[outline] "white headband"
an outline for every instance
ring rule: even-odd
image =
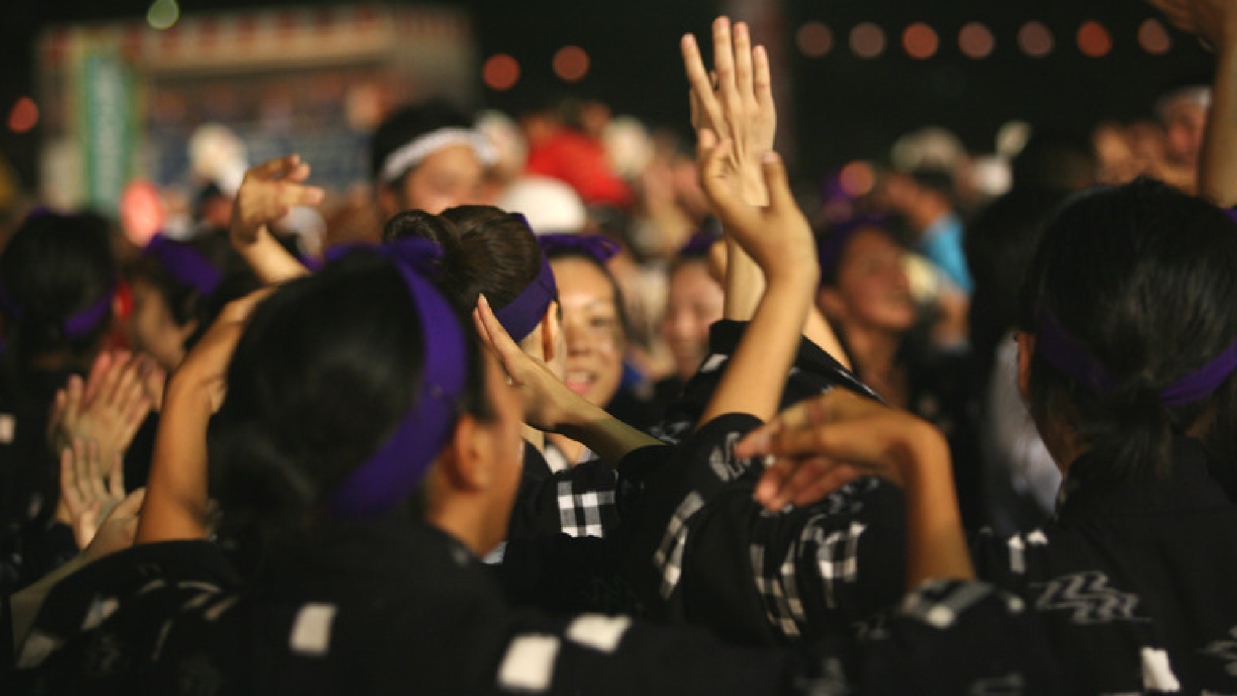
[[[380,174],[380,181],[385,184],[394,181],[435,152],[453,145],[467,145],[472,148],[481,162],[487,166],[494,163],[497,156],[493,145],[483,136],[473,130],[459,127],[447,127],[424,134],[392,152],[384,161]]]

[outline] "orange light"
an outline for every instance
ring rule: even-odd
[[[37,125],[39,118],[39,111],[37,105],[31,98],[24,96],[16,101],[11,110],[9,117],[8,124],[11,131],[20,134],[28,132]]]
[[[828,26],[820,22],[813,21],[803,24],[796,33],[796,43],[799,49],[807,58],[820,58],[829,53],[833,46],[833,35]]]
[[[876,182],[876,176],[874,168],[865,161],[853,161],[844,166],[839,173],[839,183],[842,189],[849,197],[856,198],[867,195],[873,190]]]
[[[1050,54],[1054,50],[1055,41],[1051,32],[1042,22],[1032,21],[1023,25],[1018,32],[1017,40],[1020,48],[1028,57],[1041,58]]]
[[[1113,41],[1107,29],[1097,21],[1087,21],[1080,26],[1077,36],[1077,43],[1080,50],[1083,54],[1093,58],[1099,58],[1108,54],[1113,46]]]
[[[925,23],[914,23],[907,27],[903,33],[902,40],[903,48],[910,57],[921,60],[931,58],[936,52],[939,46],[939,39],[935,31]]]
[[[520,69],[518,62],[511,56],[506,54],[496,54],[486,60],[483,67],[483,80],[487,86],[496,91],[505,91],[511,89],[519,81]]]
[[[987,58],[995,48],[995,39],[991,31],[983,24],[979,22],[971,22],[966,24],[960,29],[958,40],[960,51],[968,57],[977,60]]]
[[[586,76],[590,67],[590,59],[587,53],[580,46],[565,46],[556,52],[552,64],[555,74],[561,79],[568,82],[577,82]]]
[[[1141,47],[1148,53],[1154,55],[1163,55],[1172,49],[1172,40],[1162,23],[1153,18],[1149,18],[1140,25],[1138,32],[1138,40]]]
[[[879,57],[884,51],[886,46],[886,39],[884,31],[874,23],[866,22],[855,26],[850,33],[850,45],[853,52],[861,58],[870,59]]]

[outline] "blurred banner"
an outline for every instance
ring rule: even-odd
[[[183,17],[169,29],[156,30],[142,20],[114,24],[58,27],[46,32],[39,41],[40,101],[45,107],[41,194],[50,204],[68,206],[87,202],[113,212],[126,182],[143,176],[162,188],[179,189],[189,196],[211,184],[225,190],[237,184],[235,153],[253,163],[295,150],[314,165],[316,182],[340,190],[368,179],[365,155],[368,134],[392,106],[437,95],[470,107],[479,98],[478,57],[469,17],[450,8],[364,5],[333,8],[266,10]],[[190,139],[228,149],[228,156],[189,151]],[[210,138],[196,138],[205,128]]]

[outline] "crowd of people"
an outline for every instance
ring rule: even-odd
[[[371,207],[327,231],[325,249],[307,249],[286,232],[294,210],[322,206],[329,196],[296,153],[254,166],[185,236],[158,234],[136,249],[107,217],[35,208],[23,217],[0,253],[0,607],[4,694],[430,693],[497,694],[1237,693],[1237,326],[1237,6],[1227,0],[1152,0],[1180,29],[1201,35],[1217,52],[1214,86],[1173,92],[1155,106],[1160,124],[1103,125],[1091,139],[1034,131],[1011,163],[1011,186],[998,196],[972,196],[965,156],[933,131],[901,143],[893,165],[862,190],[835,176],[812,204],[796,199],[774,142],[777,124],[768,56],[745,24],[720,17],[712,26],[710,66],[695,36],[682,39],[695,153],[666,143],[629,171],[609,160],[601,133],[609,113],[595,104],[529,111],[525,148],[440,101],[394,111],[371,137]]]

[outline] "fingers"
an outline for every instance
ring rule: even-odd
[[[712,80],[704,65],[695,37],[688,33],[681,39],[681,50],[683,55],[686,74],[690,85],[695,111],[693,117],[693,125],[698,129],[702,127],[718,128],[723,119],[722,110],[715,96]]]
[[[771,151],[763,154],[761,160],[762,172],[769,198],[771,210],[775,215],[785,213],[798,213],[799,209],[791,190],[784,164],[781,158],[776,152]]]
[[[107,374],[109,368],[115,357],[111,351],[102,351],[96,358],[89,372],[84,391],[84,396],[86,400],[92,400],[97,393],[99,387],[99,383],[103,376]]]
[[[107,475],[107,487],[109,496],[116,500],[125,497],[124,478],[124,465],[123,458],[119,453],[112,455],[112,460],[109,467]]]
[[[486,345],[494,351],[507,375],[513,380],[517,380],[519,361],[525,358],[525,354],[510,336],[495,316],[488,300],[483,294],[478,297],[478,304],[474,313],[474,320],[479,326],[481,334]]]
[[[763,111],[773,114],[775,107],[772,89],[771,71],[767,50],[762,46],[758,46],[752,51],[753,71],[753,91],[757,105]]]
[[[723,102],[737,100],[739,94],[736,82],[736,75],[735,56],[731,38],[731,24],[729,18],[724,16],[716,19],[713,24],[714,68],[718,82],[718,88]]]
[[[298,154],[290,154],[282,157],[276,158],[252,167],[245,175],[246,179],[254,178],[260,180],[267,180],[278,177],[302,164]]]
[[[146,488],[139,488],[129,495],[115,507],[109,515],[107,519],[113,519],[134,518],[139,515],[143,504],[146,493]]]
[[[78,487],[75,456],[72,447],[70,446],[62,449],[60,459],[60,479],[61,499],[66,506],[71,517],[76,517],[84,508],[85,504]]]
[[[738,96],[744,99],[750,98],[753,94],[754,69],[749,26],[744,22],[736,22],[733,28],[733,43],[735,74],[735,84]]]

